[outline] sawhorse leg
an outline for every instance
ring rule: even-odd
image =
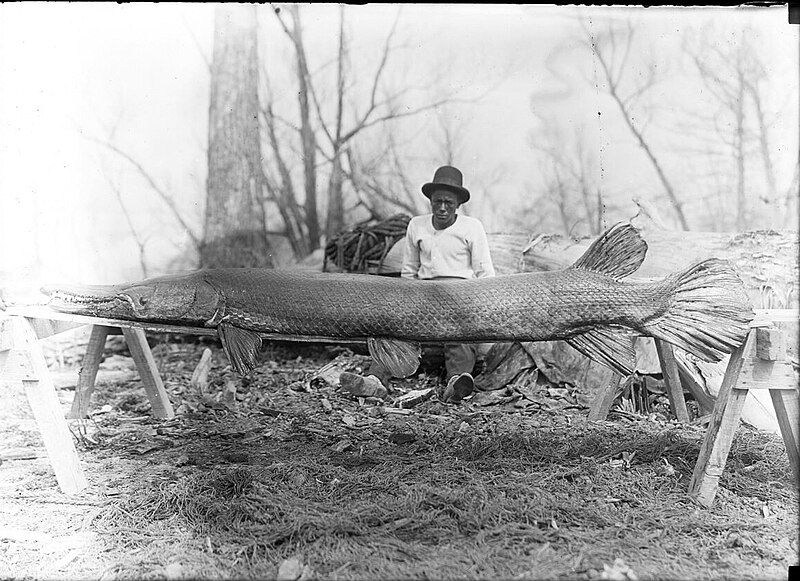
[[[770,393],[781,433],[786,447],[789,460],[795,479],[800,481],[800,421],[800,407],[798,403],[798,394],[796,390],[790,391],[786,390],[770,389]]]
[[[175,414],[149,346],[144,331],[139,328],[122,328],[122,331],[134,360],[152,408],[152,412],[155,417],[161,419],[172,419]]]
[[[681,423],[689,423],[688,412],[681,382],[679,376],[679,370],[674,354],[672,345],[655,338],[655,344],[661,367],[666,391],[672,412]],[[619,386],[621,379],[620,375],[615,375],[615,379],[598,394],[592,404],[588,417],[589,421],[598,420],[605,420],[615,399],[620,393]]]
[[[20,317],[12,317],[0,321],[0,372],[12,381],[21,381],[38,426],[53,469],[60,488],[65,494],[76,494],[88,486],[79,461],[76,450],[51,378],[36,334],[30,322]]]
[[[154,417],[161,419],[170,419],[174,417],[174,411],[146,339],[145,332],[139,328],[121,328],[122,332],[134,361],[151,406]],[[113,328],[95,325],[92,330],[83,363],[80,371],[75,395],[69,417],[74,418],[85,418],[88,414],[90,402],[106,339]]]
[[[751,339],[749,335],[746,343],[732,353],[716,401],[703,443],[689,485],[689,494],[703,506],[710,507],[713,501],[741,415],[747,394],[747,390],[735,388],[743,365],[743,354],[750,346]]]
[[[68,417],[78,419],[87,417],[89,409],[91,397],[95,389],[95,381],[102,358],[102,354],[108,334],[111,328],[99,325],[93,325],[89,341],[79,374],[75,394]]]
[[[620,392],[620,384],[622,379],[621,375],[614,373],[613,377],[610,382],[601,392],[597,394],[592,402],[588,416],[589,421],[605,420],[606,419],[614,401]]]
[[[777,329],[751,329],[744,344],[732,353],[689,486],[689,494],[705,507],[711,506],[724,468],[747,395],[750,389],[769,389],[788,456],[795,478],[800,480],[800,454],[798,450],[798,394],[793,371],[790,364],[785,361],[785,347],[774,351],[768,348],[770,341],[782,336]]]
[[[679,371],[672,345],[659,339],[654,339],[655,345],[662,370],[663,378],[670,406],[673,413],[679,422],[688,424],[689,420],[688,412],[682,386],[679,375]]]

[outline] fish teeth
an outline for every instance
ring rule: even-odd
[[[69,303],[74,303],[109,302],[113,301],[116,297],[108,298],[101,298],[90,295],[82,295],[75,293],[68,293],[56,292],[54,296],[55,299],[62,300]]]

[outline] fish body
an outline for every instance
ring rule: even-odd
[[[621,372],[631,372],[633,356],[627,333],[658,336],[709,360],[717,360],[743,342],[752,313],[737,276],[726,262],[713,259],[656,282],[638,283],[621,280],[641,265],[647,245],[631,225],[616,225],[602,235],[572,267],[559,271],[528,273],[469,280],[411,280],[364,275],[247,268],[203,270],[184,275],[165,276],[128,284],[90,287],[56,287],[42,290],[50,295],[50,306],[57,310],[93,316],[218,328],[223,344],[237,370],[247,373],[254,365],[259,333],[370,339],[370,351],[400,375],[413,366],[385,360],[408,342],[456,341],[461,342],[565,340],[585,354]]]
[[[212,327],[221,322],[264,333],[360,338],[373,337],[425,341],[532,341],[571,337],[593,325],[616,324],[638,328],[665,312],[669,305],[664,283],[638,284],[617,281],[609,277],[575,269],[557,272],[529,273],[474,280],[413,280],[353,274],[296,272],[262,269],[224,269],[204,271],[201,276],[189,275],[197,284],[213,287],[224,297],[208,320]],[[186,323],[209,315],[209,311],[202,309],[199,316],[168,321]],[[157,321],[161,315],[154,312],[138,319]]]

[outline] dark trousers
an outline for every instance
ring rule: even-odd
[[[447,374],[445,379],[448,380],[454,376],[464,373],[472,373],[476,362],[477,344],[444,343],[445,366]],[[374,375],[380,379],[382,383],[386,385],[391,376],[388,370],[382,365],[373,359],[367,374]],[[457,277],[436,277],[435,280],[464,280]]]
[[[444,343],[444,353],[446,373],[446,381],[452,377],[464,373],[472,373],[475,365],[477,348],[477,344]],[[380,379],[382,383],[386,384],[391,376],[389,372],[384,366],[374,359],[373,359],[366,375],[374,375]]]
[[[447,375],[446,379],[464,373],[472,373],[476,362],[476,357],[477,345],[471,344],[445,343],[444,348],[445,360],[445,364]]]

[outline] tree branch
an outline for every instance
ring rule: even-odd
[[[191,240],[195,248],[199,251],[201,244],[201,240],[194,232],[182,216],[171,196],[156,183],[152,177],[139,162],[126,152],[122,150],[111,142],[89,136],[85,136],[85,138],[102,146],[115,153],[130,163],[147,182],[150,186],[168,207],[175,218],[184,229]]]

